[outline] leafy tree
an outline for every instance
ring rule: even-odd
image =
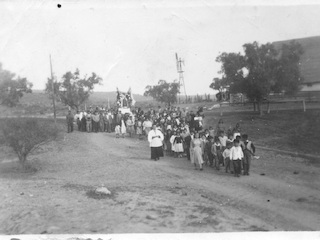
[[[81,104],[82,104],[88,99],[94,88],[95,84],[101,84],[102,79],[94,73],[89,77],[86,76],[81,79],[79,70],[77,69],[74,73],[70,72],[70,71],[64,74],[61,81],[54,83],[54,94],[57,96],[57,100],[60,101],[67,106],[69,106],[73,109],[78,110]],[[52,96],[52,79],[48,79],[46,86],[46,92]]]
[[[239,92],[244,93],[250,101],[258,102],[257,103],[261,116],[262,112],[261,104],[264,99],[267,98],[276,82],[277,81],[276,74],[278,67],[278,61],[277,57],[278,53],[275,49],[273,45],[269,43],[260,46],[256,41],[252,44],[247,44],[243,45],[245,53],[246,67],[249,72],[248,76],[240,83],[241,88],[238,88]]]
[[[157,101],[168,104],[169,106],[177,102],[177,94],[180,93],[180,84],[176,81],[171,82],[173,83],[169,83],[164,80],[159,80],[158,85],[150,86],[149,84],[145,89],[144,96],[150,96],[156,100]]]
[[[301,82],[303,82],[303,78],[300,73],[300,67],[299,69],[300,61],[300,57],[304,52],[302,47],[298,42],[292,41],[288,44],[283,44],[280,53],[280,57],[278,63],[279,66],[277,72],[277,81],[275,85],[272,90],[275,92],[281,92],[283,89],[287,95],[292,95],[299,91],[301,86]]]
[[[24,167],[28,156],[28,155],[38,149],[43,145],[51,141],[56,139],[57,135],[57,131],[53,128],[42,122],[36,119],[32,118],[17,118],[13,119],[9,119],[1,120],[1,127],[0,127],[2,134],[0,134],[1,138],[1,143],[10,147],[11,147],[18,156],[20,162]]]
[[[209,87],[213,89],[214,90],[218,90],[216,91],[222,92],[224,88],[225,89],[226,88],[225,79],[219,78],[214,78],[212,82]]]
[[[24,93],[31,93],[33,84],[27,81],[27,79],[18,77],[14,80],[15,74],[3,69],[1,62],[0,64],[0,99],[1,103],[0,104],[5,105],[10,107],[14,107],[18,104],[20,99],[22,98]]]
[[[220,81],[212,87],[219,87],[219,84],[223,86],[230,85],[230,93],[244,93],[250,101],[257,103],[260,114],[263,114],[261,106],[263,100],[267,98],[271,91],[284,91],[288,94],[293,94],[299,89],[299,85],[301,81],[299,66],[300,57],[303,52],[301,45],[297,43],[293,42],[288,45],[284,44],[279,52],[271,43],[260,45],[256,42],[245,44],[243,46],[245,54],[243,56],[239,53],[223,53],[217,57],[216,61],[222,64],[220,73],[223,75],[224,82]],[[244,74],[244,70],[247,70],[248,74]]]
[[[243,56],[239,53],[225,53],[225,52],[221,54],[216,58],[216,61],[222,64],[221,69],[218,73],[223,75],[221,81],[219,82],[222,88],[225,88],[230,87],[230,89],[236,88],[240,88],[239,87],[238,85],[234,85],[243,80],[243,70],[242,70],[245,66],[245,57]]]
[[[224,100],[223,96],[224,92],[228,92],[229,85],[227,85],[227,82],[225,78],[214,78],[212,82],[209,87],[213,89],[213,90],[217,90],[219,92],[216,94],[216,98],[219,102],[220,101]],[[209,96],[210,98],[210,95]]]

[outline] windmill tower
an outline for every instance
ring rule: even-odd
[[[182,86],[182,88],[184,92],[183,93],[181,91],[180,94],[181,95],[184,93],[186,102],[187,102],[187,96],[185,86],[183,73],[184,71],[182,69],[182,63],[184,66],[184,60],[183,60],[180,58],[178,58],[178,54],[176,52],[176,59],[177,71],[179,74],[179,82],[180,90]],[[179,100],[180,102],[180,99]]]

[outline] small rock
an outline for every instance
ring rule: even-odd
[[[112,195],[111,194],[111,192],[105,187],[100,187],[98,188],[94,191],[98,194]]]
[[[21,191],[20,195],[24,195],[23,191],[22,193]]]
[[[156,218],[157,217],[148,215],[147,214],[146,219],[151,220],[156,220]]]
[[[262,173],[259,175],[264,176],[265,176],[265,173]]]
[[[293,174],[299,174],[299,172],[295,171],[294,170]]]

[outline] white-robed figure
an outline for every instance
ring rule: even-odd
[[[121,121],[121,132],[123,139],[125,137],[126,131],[126,126],[123,119]]]
[[[155,160],[155,161],[159,160],[160,157],[163,157],[163,147],[162,149],[164,137],[162,132],[159,130],[157,128],[156,124],[153,124],[152,129],[148,134],[148,140],[150,144],[151,150],[151,159]]]

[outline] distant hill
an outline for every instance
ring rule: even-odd
[[[304,51],[304,53],[301,57],[301,63],[300,67],[301,73],[304,79],[304,83],[315,83],[320,82],[320,36],[314,36],[316,37],[311,37],[298,39],[294,39],[290,40],[275,42],[273,43],[276,49],[280,49],[282,45],[283,44],[287,44],[291,41],[294,40],[299,43],[300,43]]]
[[[23,105],[51,105],[51,101],[48,98],[48,97],[43,90],[33,90],[33,93],[29,94],[24,94],[20,102]],[[107,104],[109,98],[110,104],[115,103],[116,99],[116,92],[93,92],[89,98],[88,104],[96,105]],[[143,96],[139,94],[133,94],[133,96],[136,102],[147,102],[152,101],[152,98]]]

